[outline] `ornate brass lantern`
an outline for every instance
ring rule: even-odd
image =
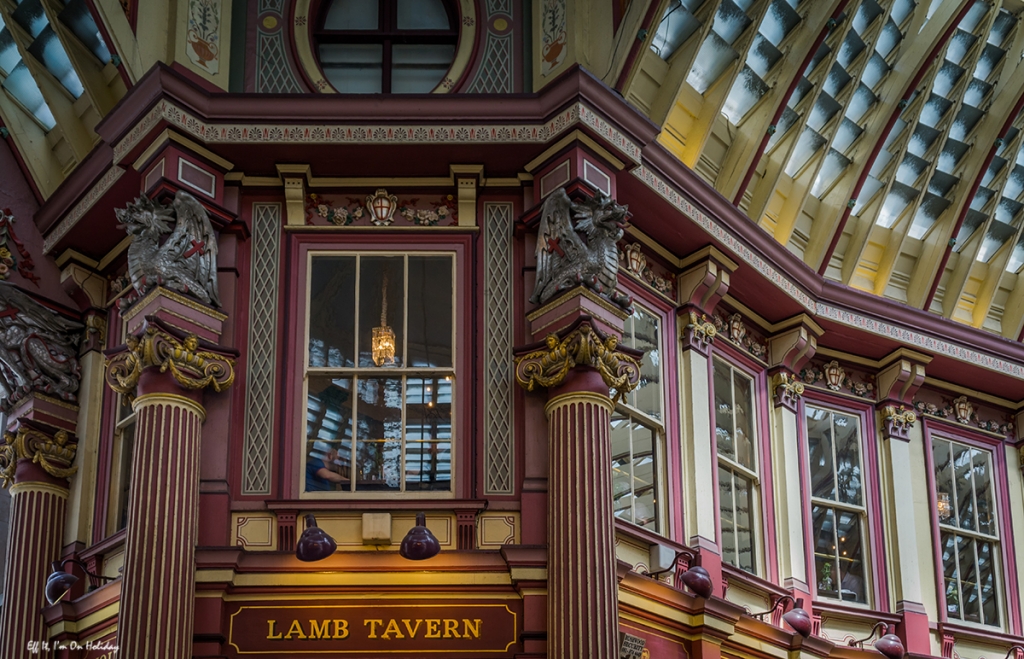
[[[372,328],[372,340],[371,344],[373,361],[378,366],[395,364],[396,342],[395,333],[387,323],[387,298],[388,278],[386,272],[382,280],[382,300],[381,321],[380,326]]]

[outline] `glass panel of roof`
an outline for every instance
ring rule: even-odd
[[[5,26],[0,32],[0,68],[5,74],[9,74],[21,60],[21,56],[10,32]],[[0,20],[0,26],[4,26],[1,18]]]
[[[916,6],[915,0],[895,0],[890,11],[890,16],[895,23],[900,27],[911,16]]]
[[[881,6],[874,0],[866,0],[859,5],[853,21],[852,29],[862,35],[867,29],[883,12]]]
[[[876,51],[883,57],[887,58],[896,48],[902,40],[903,36],[898,27],[890,18],[886,23],[881,32],[876,43]]]
[[[936,76],[932,86],[932,92],[944,97],[949,98],[951,92],[958,81],[964,73],[964,69],[958,65],[948,60],[944,60],[943,64]]]
[[[820,132],[825,125],[839,110],[841,106],[838,102],[826,93],[822,92],[818,97],[814,107],[807,121],[808,126]]]
[[[66,5],[59,15],[59,20],[66,25],[99,60],[104,63],[110,61],[110,52],[84,0],[66,0]]]
[[[847,118],[844,118],[841,123],[833,140],[833,148],[847,155],[851,146],[865,129]]]
[[[817,175],[811,190],[811,194],[815,196],[820,196],[827,191],[838,178],[850,163],[849,158],[833,148],[830,148]]]
[[[965,103],[975,107],[982,107],[985,101],[992,89],[992,85],[976,78],[973,78],[965,93],[964,98]]]
[[[726,42],[712,30],[701,46],[692,68],[687,77],[687,82],[696,90],[702,94],[712,85],[725,70],[731,62],[738,58],[739,54]]]
[[[29,52],[46,67],[49,72],[77,99],[85,91],[64,49],[50,25],[46,25],[29,47]]]
[[[876,52],[874,52],[866,65],[861,77],[861,82],[871,89],[875,90],[891,69],[887,61]]]
[[[852,78],[848,72],[836,61],[833,65],[823,86],[823,91],[833,97],[838,97],[842,91],[851,80]]]
[[[778,48],[782,41],[800,21],[800,16],[791,5],[783,0],[773,0],[758,31],[769,41]]]
[[[923,173],[928,169],[928,161],[907,153],[897,169],[896,176],[896,180],[908,186],[914,186]]]
[[[3,82],[2,87],[6,90],[48,130],[52,129],[55,125],[54,118],[31,74],[23,61],[19,61]]]
[[[966,141],[968,137],[985,113],[977,108],[963,103],[950,130],[949,134],[951,138],[961,141]]]
[[[762,96],[769,91],[769,87],[749,66],[744,65],[727,98],[722,111],[730,122],[737,125]]]
[[[942,196],[946,196],[959,180],[959,178],[955,176],[936,170],[933,173],[928,185],[928,192]]]
[[[703,4],[703,0],[699,1],[692,0],[687,4],[677,1],[672,2],[666,9],[651,44],[652,50],[667,62],[683,43],[698,30],[701,24],[693,13]]]
[[[811,156],[824,146],[827,140],[817,132],[809,127],[805,127],[794,149],[791,157],[785,169],[785,173],[793,178],[803,167],[807,163]]]
[[[28,32],[30,36],[34,38],[38,36],[42,31],[49,24],[40,1],[41,0],[22,0],[14,11],[12,16],[16,22]]]
[[[984,213],[971,209],[968,212],[955,239],[954,251],[959,252],[965,247],[968,241],[978,228],[983,225],[987,217]]]
[[[985,2],[981,0],[977,0],[959,24],[960,28],[969,32],[973,32],[987,13],[989,9],[989,5]]]
[[[986,232],[981,248],[978,253],[977,261],[988,262],[999,250],[1004,245],[1015,235],[1016,231],[1014,227],[994,219],[990,224]]]
[[[987,42],[992,45],[1002,47],[1018,19],[1003,8],[997,16],[989,33]]]
[[[397,10],[396,25],[399,30],[450,30],[449,18],[442,0],[397,0]]]
[[[1014,248],[1010,258],[1007,264],[1006,271],[1011,272],[1017,272],[1024,264],[1024,236],[1021,236]]]
[[[865,85],[862,82],[858,87],[846,110],[845,116],[854,122],[861,123],[864,119],[868,112],[876,103],[878,99],[874,93]]]
[[[994,191],[981,184],[970,204],[970,208],[979,211],[983,211],[988,202],[994,197]]]
[[[856,31],[851,30],[847,34],[841,46],[836,60],[844,69],[849,67],[865,49],[866,45]]]
[[[959,64],[963,61],[970,49],[979,38],[975,35],[960,29],[956,29],[948,44],[945,58],[952,63]]]
[[[379,26],[378,3],[364,0],[333,0],[325,20],[324,28],[330,30],[377,30]]]
[[[894,225],[899,218],[911,203],[915,200],[919,193],[916,189],[898,182],[894,182],[882,206],[877,223],[884,228],[888,228]]]
[[[784,111],[776,127],[776,131],[770,136],[766,151],[770,151],[794,124],[795,125],[800,116],[788,107]]]
[[[992,185],[992,183],[1006,164],[1006,160],[997,156],[994,156],[983,177],[981,185],[988,187],[997,187]]]
[[[1015,220],[1019,215],[1021,208],[1024,207],[1021,203],[1003,196],[997,206],[995,215],[995,219],[1006,224],[1016,224]]]
[[[934,194],[926,193],[915,214],[914,220],[908,235],[913,238],[921,238],[934,224],[946,208],[950,205],[950,201]]]
[[[861,188],[860,194],[852,212],[855,215],[859,215],[863,209],[876,195],[885,185],[880,180],[872,176],[868,176]]]
[[[1012,199],[1018,199],[1024,190],[1024,168],[1019,165],[1015,165],[1009,176],[1003,191],[1003,196]]]
[[[713,22],[713,31],[724,41],[730,45],[735,42],[752,21],[745,11],[732,0],[722,0]]]
[[[928,101],[923,106],[919,119],[921,124],[934,128],[937,128],[943,117],[953,104],[950,100],[942,96],[932,93],[929,97]]]
[[[937,168],[941,171],[948,173],[953,174],[956,166],[970,147],[966,144],[953,139],[947,139],[944,145],[943,150],[939,157]]]
[[[990,44],[987,44],[982,52],[974,71],[974,77],[987,81],[993,74],[998,64],[1005,54],[1005,51],[998,47]]]

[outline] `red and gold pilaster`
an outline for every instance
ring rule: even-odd
[[[547,414],[549,447],[548,508],[548,595],[547,656],[560,659],[610,659],[617,657],[618,619],[616,568],[613,529],[610,416],[613,409],[609,388],[621,393],[633,389],[639,381],[639,353],[618,349],[618,338],[626,313],[584,289],[577,289],[530,314],[535,336],[547,334],[542,348],[522,351],[516,358],[516,379],[525,389],[548,388]]]
[[[12,482],[9,541],[3,593],[5,605],[0,610],[0,655],[6,659],[29,659],[29,643],[47,639],[41,610],[46,604],[44,592],[52,562],[60,558],[69,488],[68,478],[77,470],[72,466],[77,446],[66,431],[22,420],[14,433],[7,433],[0,448],[0,474],[6,486]]]
[[[136,434],[132,465],[132,483],[128,512],[117,646],[123,656],[186,659],[192,656],[195,558],[199,512],[199,468],[201,432],[206,413],[201,401],[204,388],[222,391],[234,382],[233,361],[191,334],[184,336],[152,315],[145,322],[140,335],[130,337],[125,351],[109,359],[106,382],[117,392],[135,397],[132,404],[136,414]]]

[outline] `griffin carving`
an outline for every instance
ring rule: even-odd
[[[32,392],[45,393],[74,403],[81,378],[77,347],[81,339],[82,324],[62,317],[38,303],[13,285],[0,281],[0,409],[8,411],[20,400]]]
[[[537,266],[537,279],[531,303],[544,304],[561,292],[582,284],[626,310],[631,308],[631,297],[617,292],[618,253],[616,243],[621,239],[628,209],[601,193],[592,199],[577,203],[570,200],[564,189],[559,189],[548,197],[542,208],[536,248]]]
[[[143,197],[116,212],[120,225],[134,238],[128,250],[128,270],[135,290],[141,296],[158,286],[193,296],[204,303],[220,307],[217,280],[217,238],[205,209],[193,196],[183,191],[178,191],[171,206],[163,206]],[[170,225],[171,220],[177,220],[173,230]],[[170,234],[164,241],[164,234]]]

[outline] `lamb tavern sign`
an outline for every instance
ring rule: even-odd
[[[422,653],[508,655],[514,652],[518,639],[518,614],[504,602],[440,603],[392,603],[362,601],[354,604],[335,604],[284,606],[242,604],[230,617],[228,645],[236,655],[271,654],[283,657],[310,653],[322,655],[379,654],[418,656]]]

